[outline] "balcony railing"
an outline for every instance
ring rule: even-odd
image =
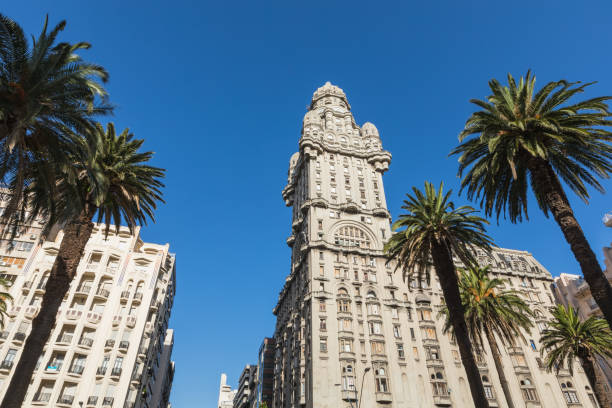
[[[82,365],[74,365],[74,366],[70,368],[69,373],[80,375],[82,374],[84,370],[84,366]]]
[[[143,294],[138,292],[134,294],[134,299],[132,300],[137,301],[141,301],[143,297]]]
[[[79,345],[86,347],[91,347],[93,343],[93,339],[91,338],[85,337],[81,337],[81,338],[79,341]]]
[[[114,399],[113,397],[104,397],[102,403],[102,407],[109,407],[113,405]]]
[[[121,375],[122,369],[121,367],[114,367],[111,371],[111,376],[118,377]]]
[[[103,367],[98,367],[97,371],[96,369],[96,373],[98,376],[102,376],[105,375],[107,368],[108,367],[101,366]]]
[[[119,349],[126,350],[129,348],[129,341],[120,341],[119,344]]]
[[[88,295],[91,289],[91,286],[89,285],[80,285],[75,292],[81,294]]]
[[[128,291],[122,291],[120,297],[121,300],[127,300],[129,298],[130,294],[130,292]]]
[[[108,297],[110,293],[109,290],[108,290],[104,288],[99,288],[96,293],[96,297],[97,296],[105,298],[109,298]]]
[[[115,340],[111,339],[107,339],[109,340],[106,340],[105,344],[105,348],[110,348],[114,347],[115,343]]]
[[[74,396],[70,395],[63,395],[59,397],[57,402],[61,404],[63,404],[72,405],[72,404],[74,400]]]
[[[94,272],[98,269],[99,265],[99,263],[90,263],[86,265],[85,271],[90,271]]]
[[[71,343],[73,338],[73,334],[71,333],[64,333],[58,338],[57,342],[60,343]]]
[[[5,331],[0,332],[0,339],[7,339],[9,335],[9,331],[3,330]]]
[[[136,322],[136,317],[130,315],[126,317],[126,325],[129,327],[134,327]]]
[[[87,400],[87,405],[90,406],[96,406],[98,399],[98,397],[96,396],[89,396]]]
[[[45,392],[38,392],[34,397],[33,401],[36,402],[48,402],[50,401],[51,393]]]
[[[33,285],[33,281],[26,281],[22,286],[22,290],[24,291],[28,291]]]
[[[13,341],[21,342],[25,340],[26,336],[26,334],[22,332],[17,332],[13,337]]]
[[[44,291],[46,286],[46,280],[44,281],[39,282],[39,283],[36,288],[36,290],[39,290]]]
[[[1,363],[0,364],[0,369],[9,370],[12,368],[13,364],[14,364],[12,360],[10,361],[9,361],[6,360]]]

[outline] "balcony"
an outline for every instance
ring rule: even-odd
[[[82,315],[82,311],[77,309],[71,308],[66,310],[66,318],[69,320],[74,320],[80,318]]]
[[[72,405],[72,404],[74,400],[74,396],[70,395],[63,395],[58,398],[57,403],[60,404]]]
[[[46,280],[44,280],[39,283],[36,288],[36,293],[40,294],[44,294],[46,286]]]
[[[346,401],[356,401],[357,399],[357,391],[355,390],[343,390],[342,393],[342,399]]]
[[[16,343],[20,343],[24,341],[26,337],[26,333],[22,332],[16,332],[13,337],[13,342]]]
[[[514,366],[515,373],[520,374],[530,374],[530,371],[528,367],[524,365],[518,365]]]
[[[112,407],[114,400],[114,398],[112,397],[104,397],[102,403],[102,407]]]
[[[130,295],[130,292],[128,291],[122,291],[120,297],[120,301],[125,302],[129,299]]]
[[[125,353],[129,347],[129,341],[120,341],[118,347],[120,351],[124,351]]]
[[[4,340],[8,338],[9,334],[9,331],[3,330],[5,331],[0,332],[0,340]]]
[[[76,289],[75,294],[76,295],[88,296],[89,293],[91,289],[91,286],[89,285],[81,285]]]
[[[111,371],[111,377],[120,377],[122,372],[122,368],[120,367],[114,367]]]
[[[126,325],[131,328],[133,328],[135,325],[136,321],[136,317],[134,316],[127,316],[126,319]]]
[[[442,360],[438,358],[426,358],[426,365],[429,367],[444,367],[444,364]]]
[[[33,285],[33,281],[26,281],[22,286],[22,291],[25,293],[29,292],[29,291]]]
[[[11,369],[13,365],[14,364],[12,360],[11,361],[7,360],[5,360],[0,363],[0,371],[4,370],[7,371],[11,370]]]
[[[577,286],[575,295],[579,298],[582,298],[590,294],[590,288],[587,282],[583,280],[581,284]]]
[[[434,395],[433,397],[434,401],[435,406],[451,406],[451,402],[450,395]]]
[[[148,347],[142,346],[139,349],[138,353],[139,357],[142,356],[142,357],[146,356],[148,349]]]
[[[107,339],[105,343],[105,349],[109,349],[114,347],[115,343],[115,340],[113,339]]]
[[[87,406],[95,407],[97,405],[98,397],[96,396],[89,396],[87,400]]]
[[[39,392],[34,396],[33,401],[34,402],[46,403],[50,401],[51,393],[49,392]]]
[[[97,368],[96,373],[97,376],[104,376],[106,372],[107,368],[108,367],[102,366]]]
[[[380,403],[391,403],[392,401],[392,394],[389,392],[376,392],[376,401]]]
[[[38,306],[29,306],[25,308],[25,312],[24,313],[25,317],[29,319],[33,319],[38,313],[40,309]]]
[[[91,347],[93,343],[93,339],[88,337],[81,337],[78,344],[81,346],[88,348],[92,348]]]
[[[89,322],[94,324],[98,324],[101,320],[102,318],[102,314],[95,312],[91,311],[87,313],[86,317]]]
[[[118,315],[113,316],[112,325],[115,326],[119,325],[122,319],[122,316]]]
[[[105,300],[107,299],[110,293],[110,291],[104,288],[98,288],[95,295],[96,297],[101,298]]]
[[[138,293],[138,292],[134,294],[134,296],[133,301],[139,303],[142,301],[143,295],[142,293]]]

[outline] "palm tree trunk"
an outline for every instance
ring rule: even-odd
[[[601,408],[608,408],[612,407],[612,403],[609,394],[606,390],[605,385],[606,382],[601,372],[596,365],[594,357],[588,356],[580,356],[581,363]]]
[[[27,338],[20,358],[10,381],[0,408],[21,408],[39,356],[43,353],[43,349],[49,338],[55,323],[56,315],[63,300],[69,289],[71,283],[83,254],[85,246],[89,239],[94,225],[92,221],[94,211],[84,211],[77,219],[69,223],[64,229],[64,235],[56,258],[46,285],[39,313],[32,323],[32,330]]]
[[[508,382],[505,373],[498,346],[493,333],[489,328],[485,326],[484,330],[489,344],[496,369],[499,379],[507,404],[508,408],[514,408],[514,404],[511,395]]]
[[[569,244],[576,259],[579,263],[584,277],[590,288],[591,293],[608,323],[612,328],[612,288],[606,277],[577,220],[557,176],[549,163],[545,160],[532,158],[528,163],[532,176],[537,182],[538,188],[542,191],[542,196],[562,231],[566,240]]]
[[[446,304],[448,308],[450,321],[452,325],[463,365],[465,369],[472,397],[476,408],[487,408],[489,407],[484,390],[481,377],[472,352],[472,345],[469,338],[463,306],[461,301],[456,270],[450,250],[442,244],[437,244],[432,247],[432,255],[434,266],[440,282]]]

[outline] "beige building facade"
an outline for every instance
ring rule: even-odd
[[[71,287],[58,312],[55,325],[44,351],[39,360],[27,394],[24,407],[74,407],[167,408],[174,370],[171,354],[173,342],[173,331],[167,328],[175,293],[175,256],[169,252],[169,246],[146,243],[141,240],[138,228],[133,235],[124,227],[105,236],[101,225],[96,225]],[[4,396],[10,378],[21,355],[24,340],[30,331],[32,319],[38,314],[47,280],[62,238],[61,230],[51,240],[37,242],[34,232],[23,235],[32,245],[29,251],[18,256],[25,259],[19,268],[12,266],[0,269],[13,283],[10,292],[14,298],[5,327],[0,334],[0,399]],[[3,246],[0,251],[5,258],[19,255],[13,250],[9,254]]]
[[[442,297],[439,281],[404,283],[386,262],[382,247],[391,235],[389,214],[386,203],[382,177],[390,164],[391,154],[383,149],[378,131],[372,123],[357,126],[344,91],[327,82],[315,92],[303,123],[298,153],[291,156],[288,183],[282,192],[286,205],[292,206],[292,230],[287,242],[291,249],[291,268],[274,310],[277,320],[275,335],[274,407],[349,408],[361,400],[361,407],[402,408],[444,406],[465,407],[474,406],[455,341],[442,332],[442,321],[436,317]],[[492,255],[478,254],[479,262],[490,266],[495,274],[506,280],[508,286],[518,290],[538,315],[533,332],[503,353],[505,369],[516,406],[533,407],[597,407],[583,372],[579,368],[573,377],[563,370],[557,376],[542,369],[538,339],[554,303],[551,274],[527,252],[497,248]],[[487,395],[492,407],[507,407],[489,350],[477,358]]]

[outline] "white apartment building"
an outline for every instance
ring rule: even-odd
[[[219,391],[219,396],[217,406],[217,408],[233,408],[234,404],[234,399],[238,390],[232,390],[231,386],[227,384],[227,376],[224,372],[221,376]]]
[[[139,227],[132,234],[123,226],[116,234],[114,229],[105,237],[103,225],[96,225],[74,279],[57,315],[56,324],[43,353],[40,357],[28,390],[24,406],[76,407],[167,408],[175,364],[170,359],[173,342],[173,331],[167,327],[175,293],[175,256],[169,252],[169,246],[146,243],[141,240]],[[9,254],[2,248],[3,259],[10,259],[9,266],[0,270],[15,283],[9,290],[14,299],[4,330],[0,333],[0,399],[4,394],[8,381],[21,355],[23,343],[31,328],[31,321],[38,313],[47,280],[62,238],[61,230],[50,240],[38,243],[29,231],[24,235],[33,248],[19,256],[14,250]]]
[[[359,127],[356,123],[346,96],[340,88],[327,83],[314,93],[309,109],[304,118],[298,152],[291,156],[288,183],[282,192],[286,204],[292,207],[292,229],[287,242],[291,249],[291,268],[274,310],[277,320],[275,335],[274,408],[352,408],[361,399],[361,406],[370,408],[463,407],[474,406],[456,344],[451,336],[442,333],[443,322],[437,315],[442,299],[442,291],[435,277],[429,282],[404,282],[384,257],[383,246],[391,234],[382,176],[389,166],[391,154],[383,149],[377,128],[369,122]],[[598,407],[583,371],[579,367],[572,377],[566,369],[557,374],[545,372],[540,355],[539,336],[550,316],[549,310],[554,304],[551,275],[529,252],[496,248],[491,256],[479,252],[479,262],[490,266],[493,273],[507,281],[507,287],[519,290],[536,314],[535,328],[514,346],[502,350],[503,362],[515,405],[528,408]],[[490,352],[486,351],[476,356],[491,407],[507,407]]]
[[[581,275],[563,273],[554,278],[554,291],[558,302],[566,306],[570,305],[574,307],[582,319],[586,319],[591,316],[604,316],[591,294],[589,286]],[[604,261],[606,268],[604,272],[609,282],[612,282],[612,243],[609,247],[603,247]],[[607,359],[598,358],[599,366],[608,380],[608,387],[612,388],[612,359]],[[607,214],[603,220],[605,226],[612,227],[612,214]]]

